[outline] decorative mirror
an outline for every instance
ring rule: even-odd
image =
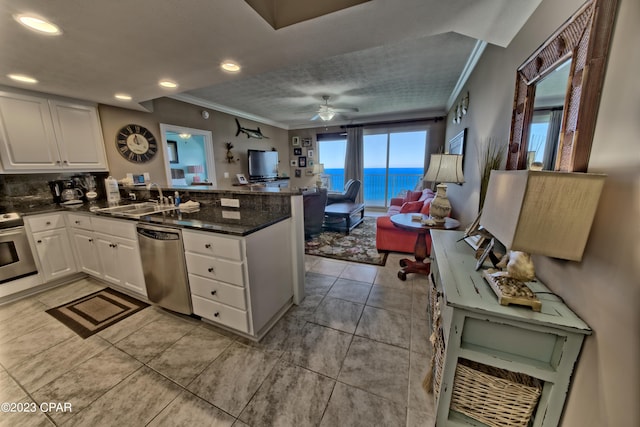
[[[548,170],[586,172],[590,153],[612,30],[618,0],[589,0],[537,49],[517,70],[516,82],[509,148],[506,169],[526,169],[531,161],[542,161]],[[561,115],[555,112],[555,118],[548,120],[544,146],[533,137],[532,127],[536,122],[535,111],[542,109],[538,96],[543,97],[546,86],[556,72],[563,69],[569,71],[565,80],[564,103],[561,107]]]

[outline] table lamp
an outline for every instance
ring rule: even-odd
[[[445,218],[449,216],[451,210],[451,206],[446,194],[447,186],[445,183],[463,183],[464,179],[462,171],[462,155],[442,154],[432,154],[429,166],[423,180],[437,183],[437,193],[430,206],[430,215],[437,224],[444,224]]]
[[[203,165],[190,165],[192,166],[187,166],[187,172],[191,174],[195,174],[192,182],[200,182],[200,178],[198,174],[204,172],[204,168]]]
[[[527,254],[535,254],[572,261],[581,261],[606,176],[601,174],[540,171],[527,170],[517,171],[502,171],[492,170],[490,177],[487,193],[480,220],[480,224],[509,250],[526,253],[519,261],[525,263],[528,258],[530,265],[520,265],[520,270],[531,270],[532,280],[535,276],[533,266]],[[508,287],[511,291],[531,296],[525,284],[514,280],[508,280]],[[519,275],[511,272],[508,266],[506,276],[503,272],[500,276],[514,279]],[[500,297],[496,289],[500,284],[492,283],[492,278],[485,276],[496,293]]]

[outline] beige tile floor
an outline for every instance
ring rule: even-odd
[[[15,402],[14,408],[35,411],[18,413],[0,412],[0,426],[45,426],[49,425],[106,426],[200,426],[434,426],[433,397],[420,387],[430,360],[426,307],[427,278],[411,276],[405,283],[397,278],[399,254],[391,254],[384,268],[306,256],[307,296],[301,305],[292,308],[260,343],[251,342],[197,320],[149,307],[84,341],[43,311],[102,288],[102,284],[90,279],[85,279],[0,307],[0,402]],[[71,404],[71,411],[48,403]]]

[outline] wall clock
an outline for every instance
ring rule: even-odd
[[[126,159],[135,163],[143,163],[152,159],[158,151],[158,145],[156,139],[149,130],[142,126],[133,124],[129,124],[118,131],[116,138],[116,143],[119,153]]]

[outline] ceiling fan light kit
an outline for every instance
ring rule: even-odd
[[[327,111],[320,111],[318,114],[321,120],[325,121],[329,121],[335,116],[335,112],[334,112],[330,110],[325,110]]]

